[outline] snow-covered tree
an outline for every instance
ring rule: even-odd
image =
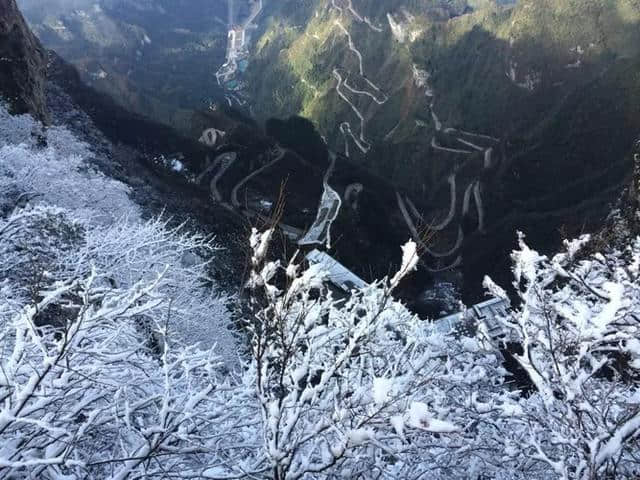
[[[477,391],[494,392],[502,374],[492,347],[472,338],[457,341],[444,336],[409,312],[391,296],[404,276],[414,269],[418,260],[415,243],[404,245],[402,266],[396,275],[351,294],[348,298],[335,298],[324,281],[327,273],[318,264],[303,271],[294,258],[286,265],[267,261],[265,257],[272,231],[259,234],[255,231],[252,237],[253,257],[249,286],[252,291],[255,314],[249,323],[256,374],[257,395],[262,414],[264,452],[271,467],[271,477],[278,480],[308,478],[418,478],[427,472],[442,477],[458,478],[467,474],[470,463],[492,461],[488,452],[479,445],[477,431],[482,429],[472,417],[497,416],[493,411],[478,412],[474,410],[484,396]]]
[[[515,280],[514,286],[520,298],[520,305],[504,323],[522,346],[522,353],[516,357],[529,376],[536,390],[530,397],[520,401],[510,425],[504,432],[506,443],[505,456],[518,464],[539,463],[552,472],[552,477],[565,479],[636,478],[640,475],[639,453],[640,417],[640,389],[638,385],[640,364],[640,238],[632,239],[623,251],[616,250],[605,253],[581,254],[590,238],[585,237],[566,244],[566,251],[549,259],[530,249],[521,238],[520,249],[513,254]],[[505,295],[503,291],[487,278],[484,283],[494,295]]]
[[[157,220],[142,224],[123,221],[107,227],[69,219],[70,212],[51,207],[41,206],[17,210],[0,222],[0,263],[3,267],[0,300],[0,475],[4,478],[99,478],[162,477],[173,472],[210,468],[216,443],[233,441],[244,430],[236,424],[240,416],[228,417],[227,405],[245,405],[248,401],[234,398],[247,390],[229,387],[238,384],[228,371],[230,358],[222,358],[215,349],[197,346],[198,338],[183,338],[200,322],[223,322],[220,300],[209,295],[203,282],[206,262],[196,260],[197,254],[212,247],[210,240],[197,235],[180,232]],[[183,257],[188,253],[195,257],[187,262]]]
[[[89,148],[63,128],[53,127],[46,132],[29,117],[11,117],[0,107],[0,317],[0,478],[163,478],[179,474],[201,479],[201,472],[235,456],[224,452],[227,445],[244,443],[246,416],[229,416],[228,405],[251,405],[252,401],[238,397],[248,392],[234,376],[239,364],[238,345],[227,329],[229,314],[208,274],[217,249],[211,238],[188,232],[184,226],[172,226],[166,219],[140,220],[139,209],[128,197],[128,187],[101,174],[87,163]],[[33,140],[33,131],[46,136],[46,143]],[[242,456],[241,447],[231,450]]]

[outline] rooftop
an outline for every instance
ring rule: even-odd
[[[436,328],[444,333],[448,333],[460,325],[472,321],[476,323],[484,322],[490,337],[495,338],[500,337],[506,334],[505,327],[496,319],[507,315],[510,305],[509,300],[498,298],[492,298],[460,312],[446,316],[435,321]]]
[[[368,284],[328,254],[315,249],[306,255],[306,258],[310,264],[317,265],[322,265],[324,270],[328,271],[328,280],[335,286],[347,293],[352,290],[366,287]]]

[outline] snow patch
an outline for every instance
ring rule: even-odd
[[[435,433],[450,433],[458,431],[460,429],[449,422],[433,418],[430,414],[428,406],[421,402],[413,402],[407,414],[408,419],[407,424],[414,428]]]

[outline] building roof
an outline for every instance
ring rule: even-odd
[[[328,280],[335,286],[347,293],[354,289],[365,288],[368,284],[331,256],[324,252],[314,249],[305,256],[310,264],[317,265],[322,265],[323,269],[328,272]]]
[[[434,324],[438,330],[444,333],[448,333],[460,325],[470,321],[477,323],[482,322],[484,323],[490,336],[493,338],[501,337],[507,333],[505,328],[498,320],[499,317],[506,316],[510,307],[509,300],[498,298],[493,298],[462,311],[442,318],[435,321]]]

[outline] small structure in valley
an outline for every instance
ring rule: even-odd
[[[455,332],[463,334],[465,330],[475,330],[480,324],[484,324],[487,332],[492,340],[501,341],[505,340],[508,334],[507,330],[497,318],[507,316],[510,306],[509,300],[498,298],[492,298],[458,312],[433,321],[436,329],[444,334]],[[314,249],[307,254],[306,258],[310,265],[321,265],[323,270],[327,272],[327,282],[342,293],[348,295],[354,290],[365,288],[368,284],[363,280],[327,253]]]
[[[368,286],[368,284],[327,253],[314,249],[306,255],[307,261],[312,265],[321,265],[326,272],[328,281],[334,286],[345,293],[349,293],[355,289],[360,289]]]
[[[460,312],[446,316],[435,321],[434,324],[439,331],[446,333],[466,327],[468,325],[478,325],[482,323],[486,326],[487,333],[492,339],[497,340],[505,338],[508,333],[506,329],[498,319],[500,317],[506,316],[510,307],[509,300],[498,298],[493,298],[475,305]]]

